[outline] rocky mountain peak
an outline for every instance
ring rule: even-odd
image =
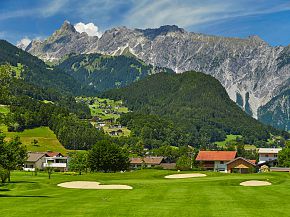
[[[132,29],[124,27],[119,27],[108,30],[99,38],[78,33],[70,23],[65,22],[61,28],[52,36],[47,39],[42,43],[35,43],[28,46],[27,51],[45,60],[59,60],[64,56],[71,53],[83,54],[90,53],[99,53],[111,55],[119,55],[129,52],[146,63],[156,66],[170,68],[179,73],[190,70],[200,71],[211,75],[220,81],[227,91],[231,99],[255,118],[262,117],[261,113],[258,114],[258,108],[265,105],[274,97],[289,87],[285,82],[290,76],[290,51],[289,47],[273,47],[268,44],[258,36],[254,35],[245,39],[215,36],[196,33],[187,32],[183,29],[175,25],[166,25],[158,28],[140,29]]]
[[[248,37],[249,40],[253,42],[261,44],[266,44],[264,45],[268,44],[261,38],[257,35],[252,35]]]
[[[73,33],[77,33],[77,32],[73,25],[69,23],[71,22],[68,21],[64,21],[64,22],[60,29],[55,32],[58,34],[62,34]]]
[[[163,25],[158,28],[154,28],[142,29],[135,29],[140,32],[146,37],[152,40],[158,36],[163,35],[167,35],[167,34],[172,32],[181,33],[185,33],[185,30],[175,25]]]

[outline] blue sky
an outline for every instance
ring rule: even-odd
[[[290,45],[290,0],[176,0],[0,0],[0,38],[15,43],[25,37],[32,38],[44,38],[50,35],[61,26],[65,19],[73,24],[81,22],[84,23],[93,23],[103,32],[107,29],[117,26],[125,26],[133,28],[152,28],[167,24],[175,24],[189,31],[216,35],[240,37],[244,38],[250,35],[258,35],[267,42],[273,45]]]

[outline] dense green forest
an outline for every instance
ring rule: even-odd
[[[70,75],[66,73],[55,68],[51,67],[46,64],[41,60],[34,56],[16,47],[4,40],[0,40],[0,65],[8,63],[16,68],[18,67],[16,74],[20,78],[32,84],[34,84],[50,90],[57,90],[58,92],[74,94],[74,95],[89,94],[93,94],[93,90],[88,86],[83,86],[75,79]]]
[[[167,142],[171,145],[180,141],[196,146],[201,146],[216,141],[220,141],[224,140],[227,134],[239,134],[243,136],[245,142],[251,144],[257,141],[266,141],[270,138],[270,134],[282,134],[287,137],[290,136],[286,133],[264,125],[248,115],[239,108],[228,96],[225,90],[219,82],[211,76],[196,72],[186,72],[181,74],[171,74],[161,73],[150,76],[127,87],[116,90],[111,90],[106,92],[101,96],[116,99],[122,99],[133,113],[121,116],[121,122],[137,135],[147,135],[146,138],[160,139],[164,141],[167,141],[161,138],[165,127],[173,136],[173,142]],[[166,121],[155,121],[159,118]],[[151,114],[159,117],[151,118]],[[166,135],[171,135],[167,131]]]
[[[21,131],[25,129],[33,128],[41,126],[49,126],[54,132],[58,138],[67,149],[88,149],[92,146],[99,140],[106,139],[105,133],[96,129],[91,124],[81,119],[86,119],[91,117],[90,110],[88,106],[82,103],[77,103],[73,97],[56,92],[48,92],[44,89],[13,76],[13,68],[9,65],[2,65],[0,68],[0,79],[1,87],[0,104],[8,105],[10,109],[10,112],[0,118],[1,122],[7,125],[9,131]]]
[[[112,56],[97,54],[84,54],[76,55],[72,54],[65,57],[63,61],[56,67],[63,71],[72,76],[84,86],[89,86],[93,88],[98,92],[114,88],[124,87],[135,81],[137,81],[149,75],[161,72],[175,73],[172,70],[168,69],[145,64],[144,62],[135,58],[136,57],[122,55],[120,56]]]

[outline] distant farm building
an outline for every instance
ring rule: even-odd
[[[227,168],[227,172],[230,173],[250,173],[255,172],[256,168],[255,160],[248,160],[244,158],[240,157],[238,157],[227,163],[226,164]]]
[[[282,149],[280,148],[259,148],[258,155],[259,153],[259,160],[258,164],[260,165],[267,164],[271,166],[273,166],[277,164],[278,154]]]
[[[196,161],[200,163],[201,167],[202,167],[207,170],[211,170],[225,172],[227,171],[227,167],[226,163],[227,163],[235,159],[236,157],[237,152],[235,151],[199,151],[199,152],[196,158]]]

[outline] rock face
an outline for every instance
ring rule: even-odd
[[[74,26],[67,21],[65,21],[61,28],[55,32],[48,38],[42,42],[38,40],[39,41],[32,41],[31,43],[25,50],[38,57],[44,60],[54,61],[60,59],[67,54],[74,53],[87,53],[93,48],[97,46],[98,38],[97,36],[92,37],[87,35],[86,33],[80,33],[75,30]]]
[[[290,89],[286,90],[288,91],[283,92],[271,100],[265,105],[263,106],[258,109],[258,113],[259,119],[263,122],[267,124],[272,125],[277,128],[283,129],[289,132],[290,128]]]
[[[273,47],[269,45],[257,36],[251,36],[245,39],[220,37],[188,32],[176,26],[163,26],[157,29],[129,29],[125,27],[120,27],[111,29],[105,32],[100,39],[76,32],[73,26],[67,22],[58,30],[50,37],[43,42],[32,42],[25,50],[45,60],[57,60],[70,53],[99,53],[113,55],[119,55],[128,51],[149,64],[170,68],[179,73],[189,70],[200,71],[211,75],[218,79],[226,89],[231,99],[241,106],[245,111],[258,119],[258,108],[265,105],[272,99],[279,94],[289,88],[290,68],[290,48],[281,46],[277,47]]]

